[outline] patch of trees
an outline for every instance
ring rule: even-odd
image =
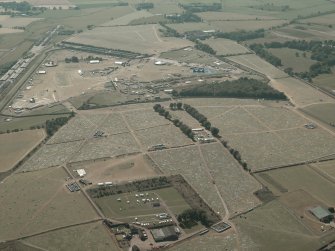
[[[204,52],[214,55],[216,54],[216,51],[207,44],[203,43],[198,40],[196,40],[192,42],[195,42],[195,48]]]
[[[0,70],[0,75],[2,75],[6,73],[10,68],[16,64],[16,61],[11,61],[13,62],[4,63],[6,64],[1,65]]]
[[[195,13],[199,12],[216,11],[220,11],[222,8],[222,4],[220,3],[214,3],[210,4],[202,3],[192,3],[188,4],[178,4],[179,6],[180,7],[187,11],[189,11]]]
[[[177,95],[181,96],[198,97],[218,97],[241,98],[250,98],[263,99],[282,100],[286,100],[287,98],[284,93],[278,91],[273,88],[266,83],[256,79],[240,78],[241,79],[231,81],[215,82],[211,84],[201,84],[190,87],[177,92]]]
[[[153,108],[155,112],[159,113],[159,115],[163,116],[167,119],[173,122],[173,124],[177,127],[188,137],[193,140],[194,140],[194,136],[195,136],[191,128],[178,119],[173,119],[172,121],[172,117],[171,115],[163,106],[159,104],[155,104]],[[172,105],[170,103],[170,107],[175,105]],[[176,105],[178,107],[179,102]]]
[[[74,63],[78,63],[79,61],[78,57],[74,56],[70,57],[72,58],[65,58],[65,63],[72,63],[70,62]]]
[[[25,1],[21,2],[17,2],[13,1],[15,2],[0,2],[0,6],[3,7],[6,12],[8,8],[9,9],[21,12],[27,12],[31,10],[32,8],[32,7],[29,3]]]
[[[67,123],[70,118],[68,117],[61,117],[50,120],[47,120],[45,125],[46,131],[48,136],[52,136],[57,130]],[[73,117],[75,115],[73,114],[69,117]]]
[[[250,49],[254,51],[257,55],[264,59],[268,62],[277,67],[282,65],[281,60],[281,59],[275,56],[266,50],[265,46],[261,44],[252,44],[251,46],[250,44]]]
[[[152,3],[140,3],[136,5],[136,10],[141,10],[143,9],[148,10],[154,8],[154,4]]]
[[[289,41],[281,43],[282,42],[276,42],[266,43],[263,45],[267,48],[287,48],[299,50],[304,52],[303,55],[306,55],[306,51],[311,52],[311,59],[318,61],[318,62],[310,66],[309,72],[295,73],[291,67],[284,70],[290,75],[296,75],[302,78],[310,79],[324,73],[331,73],[331,67],[335,65],[335,41],[331,40],[325,41],[318,41],[292,40],[294,41]]]
[[[288,5],[275,5],[272,3],[268,3],[261,5],[251,6],[251,8],[252,8],[268,11],[280,11],[284,12],[290,9],[290,6]]]
[[[259,38],[263,38],[265,35],[265,30],[263,29],[257,29],[259,30],[251,31],[245,31],[227,32],[217,32],[215,35],[215,37],[220,38],[224,38],[240,42],[241,41],[249,40]]]
[[[172,23],[176,23],[193,22],[200,22],[203,20],[198,16],[189,11],[186,11],[185,13],[174,15],[166,15],[166,18],[172,22]]]
[[[95,56],[95,57],[91,55],[90,55],[86,58],[85,59],[86,61],[95,60],[103,61],[103,58],[101,57]]]
[[[208,227],[214,223],[208,219],[206,212],[200,209],[187,209],[178,215],[177,219],[179,223],[180,227],[185,228],[190,228],[197,224],[197,222],[199,222],[206,227]]]

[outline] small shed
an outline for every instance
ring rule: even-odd
[[[151,232],[151,233],[153,237],[156,242],[169,241],[174,241],[178,239],[178,236],[175,230],[175,228],[174,226],[170,226],[168,227],[160,228],[156,229],[152,229]]]
[[[328,211],[328,210],[321,207],[322,206],[318,206],[309,210],[316,218],[318,218],[321,222],[328,223],[334,219],[334,218],[333,214]]]

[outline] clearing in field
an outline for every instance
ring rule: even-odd
[[[61,168],[51,168],[35,172],[14,174],[3,181],[0,185],[0,195],[2,203],[7,206],[1,209],[0,220],[2,226],[0,229],[0,240],[14,239],[55,228],[83,222],[95,219],[98,217],[91,206],[81,192],[70,193],[65,186],[65,180],[69,175]]]
[[[140,155],[118,158],[114,159],[94,160],[91,162],[77,164],[71,164],[71,169],[75,169],[84,168],[87,174],[85,178],[95,184],[103,182],[109,182],[118,183],[128,181],[150,178],[158,175],[159,171],[153,162],[145,155],[138,154]]]
[[[259,178],[266,184],[275,195],[280,195],[284,192],[290,192],[301,189],[307,192],[324,203],[326,205],[334,205],[335,201],[335,194],[334,190],[335,186],[333,182],[322,176],[322,173],[317,169],[312,166],[306,165],[304,166],[297,166],[263,172],[255,175]]]
[[[23,242],[29,244],[36,246],[42,249],[46,249],[51,251],[68,250],[98,250],[105,251],[103,250],[117,251],[119,250],[116,245],[113,241],[108,230],[106,228],[100,221],[95,223],[83,224],[83,225],[71,227],[40,235],[24,239]]]
[[[221,38],[217,38],[215,39],[211,38],[204,41],[207,44],[215,50],[217,55],[229,56],[230,55],[242,54],[251,53],[247,48],[241,45],[234,41],[226,39]]]
[[[128,26],[106,27],[98,27],[92,30],[81,33],[67,40],[67,41],[81,44],[107,48],[136,52],[144,54],[158,54],[165,51],[191,46],[192,42],[184,39],[160,37],[159,30],[159,25],[139,25],[135,26]]]
[[[32,130],[6,134],[0,134],[0,145],[2,146],[0,149],[0,160],[1,158],[0,172],[3,172],[9,170],[15,166],[18,162],[38,145],[45,137],[45,131],[42,129],[38,130]]]

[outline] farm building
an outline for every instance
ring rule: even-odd
[[[322,206],[317,206],[317,207],[310,209],[310,212],[317,218],[322,222],[328,223],[332,220],[334,219],[333,213],[332,215],[328,210],[327,210],[321,207]]]
[[[155,229],[153,229],[152,228],[151,233],[153,237],[156,242],[169,241],[174,241],[178,239],[178,235],[177,234],[174,226],[169,226],[167,227]]]
[[[99,64],[101,62],[98,60],[90,60],[89,63],[92,64]]]
[[[84,177],[86,175],[86,171],[83,169],[80,169],[76,170],[77,174],[81,177]]]
[[[38,71],[38,74],[46,74],[46,71],[45,70],[42,70]]]

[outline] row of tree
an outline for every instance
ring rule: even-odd
[[[178,4],[179,6],[187,11],[189,11],[195,13],[199,12],[216,11],[220,11],[222,8],[222,4],[220,3],[192,3],[188,4]]]
[[[189,11],[187,11],[181,14],[173,15],[166,15],[165,17],[173,23],[177,23],[192,22],[202,22],[202,19],[198,16]]]
[[[193,86],[185,88],[180,91],[172,94],[184,97],[219,97],[242,98],[252,98],[263,99],[282,100],[286,100],[287,98],[283,92],[280,92],[269,85],[268,84],[256,79],[240,78],[241,79],[231,81],[215,82],[210,84],[206,83]]]
[[[243,160],[241,155],[239,151],[235,149],[228,145],[228,141],[227,141],[223,139],[221,139],[221,142],[225,148],[227,148],[230,153],[239,163],[243,168],[245,171],[249,171],[250,173],[250,169],[245,161]]]
[[[78,63],[79,62],[79,58],[75,56],[70,57],[72,58],[65,58],[65,63],[72,63],[70,62],[74,63]]]
[[[259,38],[263,38],[265,35],[265,30],[263,29],[257,29],[259,30],[251,31],[245,31],[227,32],[216,32],[215,35],[216,38],[224,38],[240,42],[241,41],[249,40]]]
[[[32,6],[27,2],[26,1],[20,2],[12,1],[14,2],[0,2],[0,6],[5,9],[6,12],[8,9],[21,12],[26,12],[31,10],[32,8]]]
[[[250,49],[254,51],[257,55],[264,59],[268,62],[277,67],[282,65],[281,59],[275,56],[271,53],[268,51],[267,51],[265,46],[261,44],[252,44],[251,46],[250,44]]]
[[[140,3],[136,5],[136,10],[143,10],[141,9],[147,10],[152,9],[154,8],[154,4],[152,3],[146,2],[142,2],[144,3]]]
[[[195,41],[195,48],[198,50],[200,50],[209,54],[215,55],[216,53],[216,51],[211,47],[207,44],[203,43],[198,40],[193,40],[194,43]]]
[[[159,104],[155,104],[153,108],[155,112],[158,112],[159,114],[159,115],[163,116],[167,119],[173,122],[173,124],[177,127],[188,137],[193,140],[194,140],[194,136],[195,136],[191,128],[178,119],[173,119],[172,121],[172,117],[171,115],[163,106]]]
[[[190,105],[186,104],[183,105],[184,110],[194,118],[203,126],[208,130],[210,130],[213,136],[218,137],[219,131],[219,129],[215,127],[214,128],[208,120],[207,117],[202,114],[195,108]]]

